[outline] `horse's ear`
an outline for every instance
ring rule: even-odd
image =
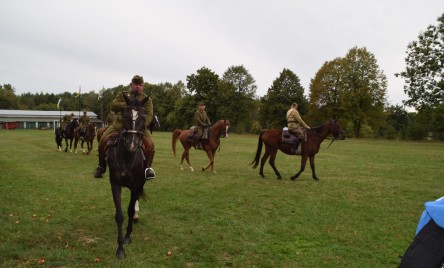
[[[140,105],[143,106],[145,105],[149,98],[149,96],[145,97],[141,102]]]
[[[126,104],[129,105],[130,105],[131,102],[128,96],[122,92],[122,94]]]

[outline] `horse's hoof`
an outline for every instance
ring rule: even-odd
[[[277,176],[277,179],[281,180],[283,178],[280,176],[281,175]]]
[[[124,244],[130,244],[132,241],[130,237],[126,237],[124,241]]]
[[[191,166],[190,168],[190,171],[193,172],[194,172],[194,170]]]
[[[126,258],[125,257],[125,253],[123,249],[121,250],[118,249],[116,253],[116,256],[120,259]]]
[[[313,177],[313,180],[318,181],[320,180],[316,177]]]
[[[139,218],[139,214],[137,213],[135,213],[133,217],[133,220],[137,221]]]
[[[294,180],[298,177],[293,176],[289,179]]]

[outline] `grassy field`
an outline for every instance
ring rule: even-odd
[[[336,142],[328,148],[325,142],[316,158],[318,182],[312,181],[309,166],[296,182],[288,179],[299,170],[300,157],[290,156],[279,153],[276,162],[283,179],[277,180],[270,166],[265,166],[265,179],[249,166],[255,154],[258,136],[231,135],[221,143],[221,150],[217,152],[215,166],[217,173],[197,171],[208,164],[207,156],[201,151],[191,151],[191,160],[196,172],[180,171],[179,164],[182,149],[179,143],[177,159],[173,157],[171,146],[171,133],[154,132],[156,147],[154,166],[158,177],[144,186],[148,196],[147,201],[141,203],[141,218],[134,228],[133,243],[125,246],[127,257],[121,261],[115,257],[117,233],[114,217],[114,210],[107,172],[104,179],[93,179],[92,174],[97,162],[96,151],[90,156],[56,151],[53,131],[26,130],[0,131],[0,267],[259,267],[397,267],[401,256],[412,240],[424,202],[436,199],[444,195],[443,175],[444,143],[422,143],[376,140],[360,140],[350,139]],[[125,189],[122,196],[126,207],[130,193]],[[45,259],[45,264],[38,265],[38,259]],[[169,250],[173,256],[166,256]]]

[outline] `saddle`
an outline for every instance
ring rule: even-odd
[[[104,149],[106,153],[110,147],[115,146],[117,145],[120,134],[119,132],[117,132],[110,134],[110,135]],[[147,155],[147,150],[144,143],[142,142],[140,146],[145,156]]]
[[[190,131],[187,137],[187,141],[191,143],[195,143],[196,141],[197,130],[195,126],[192,126],[190,129]],[[203,144],[204,143],[208,140],[209,135],[209,128],[204,128],[203,134],[200,140]]]
[[[282,143],[287,143],[291,144],[297,139],[297,135],[291,131],[286,127],[284,127],[282,133]],[[306,130],[307,129],[303,128],[303,133],[304,137],[301,143],[306,142],[307,140],[307,135]]]

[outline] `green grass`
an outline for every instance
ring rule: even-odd
[[[104,179],[94,179],[91,174],[97,163],[96,148],[91,156],[57,151],[52,131],[14,130],[0,133],[0,267],[36,267],[40,257],[45,259],[44,267],[337,267],[397,267],[401,256],[412,240],[424,202],[436,199],[444,194],[443,178],[444,144],[352,139],[335,142],[328,148],[325,142],[316,158],[318,182],[312,180],[309,165],[296,182],[288,179],[299,170],[300,157],[290,156],[279,153],[275,162],[284,179],[278,181],[270,166],[265,166],[265,179],[249,166],[255,154],[258,136],[230,135],[229,139],[223,139],[215,160],[216,173],[198,171],[209,163],[204,152],[192,150],[191,159],[196,172],[180,171],[179,164],[182,149],[179,143],[177,159],[173,157],[171,146],[171,133],[154,132],[156,154],[154,162],[157,178],[146,184],[147,201],[141,203],[141,218],[135,226],[132,237],[133,243],[125,246],[127,257],[119,261],[115,256],[117,232],[114,216],[114,209],[107,173]],[[128,204],[129,190],[123,191],[124,207]],[[169,250],[173,256],[166,256]]]

